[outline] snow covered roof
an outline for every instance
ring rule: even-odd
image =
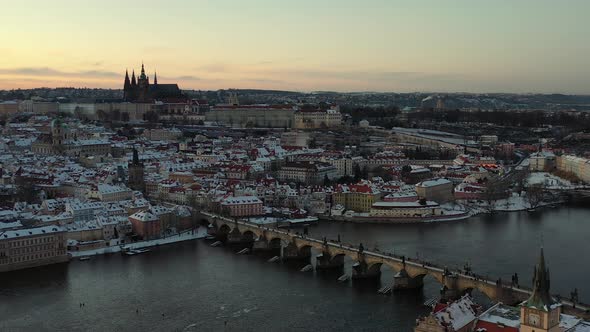
[[[476,305],[467,294],[460,299],[452,303],[448,306],[439,312],[435,313],[435,316],[442,324],[453,327],[453,331],[458,331],[476,319],[476,312],[474,308]]]
[[[423,181],[419,183],[416,184],[416,187],[430,187],[447,184],[451,184],[451,181],[447,179],[443,178],[437,178],[439,179],[434,179]]]
[[[0,240],[9,239],[32,236],[49,234],[53,233],[64,232],[65,230],[58,226],[46,226],[44,227],[32,228],[15,230],[11,231],[7,231],[0,234]]]
[[[261,204],[262,202],[258,197],[254,196],[240,196],[236,197],[227,197],[227,198],[223,200],[221,204],[226,205],[230,205],[249,204],[256,204],[260,203]]]
[[[439,204],[433,201],[426,201],[425,204],[421,204],[420,201],[410,202],[399,202],[393,201],[395,202],[385,201],[381,201],[379,202],[375,202],[372,206],[372,207],[381,208],[419,208],[421,207],[426,208],[430,208],[437,207],[440,205]]]

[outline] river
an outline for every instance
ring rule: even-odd
[[[254,255],[237,255],[228,248],[213,248],[202,240],[160,247],[149,253],[128,257],[117,255],[96,257],[87,261],[0,274],[0,331],[39,331],[58,330],[81,331],[259,331],[411,331],[416,318],[428,311],[421,305],[425,300],[436,296],[440,287],[432,278],[426,278],[424,289],[385,296],[376,294],[375,287],[359,287],[350,283],[340,283],[335,280],[338,276],[299,272],[299,267],[267,262],[267,258]],[[573,206],[541,210],[534,213],[523,212],[476,216],[464,221],[411,225],[367,225],[340,223],[323,223],[310,229],[310,236],[334,238],[340,235],[343,242],[357,244],[362,242],[364,246],[425,259],[457,268],[469,262],[476,273],[510,280],[511,274],[518,272],[521,284],[530,286],[534,264],[537,260],[540,246],[544,246],[547,263],[550,269],[552,291],[566,295],[575,287],[579,288],[580,299],[589,303],[590,250],[587,246],[590,232],[590,210]],[[384,268],[381,283],[390,283],[393,272]],[[350,274],[351,261],[347,261],[345,271]]]

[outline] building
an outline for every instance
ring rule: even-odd
[[[97,139],[79,139],[77,131],[70,127],[59,118],[51,121],[51,131],[49,135],[43,135],[31,145],[32,152],[44,155],[50,155],[63,154],[74,157],[95,156],[107,156],[111,151],[111,145],[109,141]]]
[[[154,213],[150,210],[145,210],[143,211],[137,212],[129,216],[128,219],[132,226],[132,231],[140,237],[145,240],[153,239],[158,238],[161,236],[163,228],[161,219]]]
[[[357,212],[369,212],[374,203],[380,199],[381,195],[380,191],[368,184],[362,184],[358,185],[351,185],[347,186],[345,185],[339,186],[333,196],[333,205],[342,205],[347,210],[351,210]]]
[[[133,152],[133,157],[132,161],[128,165],[128,170],[129,174],[128,179],[128,185],[131,189],[143,192],[145,191],[144,168],[144,163],[139,161],[138,152],[134,147]]]
[[[481,135],[479,138],[480,145],[481,144],[490,146],[495,145],[498,143],[498,139],[497,135]]]
[[[265,104],[247,105],[239,105],[232,104],[228,105],[215,105],[205,116],[206,121],[209,121],[224,124],[231,127],[244,128],[292,128],[294,121],[294,115],[296,108],[291,105],[269,105]]]
[[[131,199],[132,195],[132,191],[128,188],[124,186],[105,184],[97,184],[95,189],[88,191],[88,198],[92,198],[97,199],[104,202],[109,202],[125,200]]]
[[[154,71],[154,79],[153,84],[150,84],[149,78],[145,73],[144,65],[142,63],[141,72],[136,81],[134,70],[130,81],[128,73],[126,70],[124,85],[124,100],[128,102],[139,103],[152,103],[157,100],[188,100],[188,98],[183,95],[177,84],[158,84],[157,75]]]
[[[5,102],[0,102],[0,115],[4,115],[13,114],[17,113],[19,110],[19,104],[15,101],[3,101]]]
[[[306,129],[329,128],[336,127],[342,125],[342,115],[338,106],[334,106],[328,109],[312,108],[314,109],[301,109],[295,112],[294,117],[294,123],[293,127],[299,129]]]
[[[550,283],[549,270],[545,264],[543,249],[541,249],[539,261],[534,270],[533,283],[533,291],[531,297],[521,304],[520,327],[520,332],[562,332],[559,326],[561,315],[561,305],[554,300],[550,294]]]
[[[581,180],[587,183],[590,183],[590,160],[585,158],[580,157],[573,155],[563,155],[556,158],[556,162],[557,168],[560,171],[573,174]]]
[[[174,141],[182,136],[182,131],[176,128],[166,129],[168,128],[159,128],[155,129],[148,129],[144,130],[143,135],[145,137],[149,140],[153,140],[156,141],[160,140],[167,141]]]
[[[542,152],[537,152],[530,155],[529,160],[529,170],[532,171],[544,172],[553,170],[556,166],[556,156],[552,152],[544,151],[540,151]]]
[[[43,227],[22,229],[0,232],[0,272],[16,270],[63,262],[68,262],[66,231],[62,228],[58,226],[47,226]]]
[[[322,184],[326,178],[332,180],[337,178],[337,169],[335,166],[328,163],[318,162],[288,162],[279,170],[278,177],[279,181],[292,181],[307,184]]]
[[[372,217],[381,217],[404,218],[410,218],[434,216],[442,215],[443,213],[438,203],[431,201],[398,202],[388,202],[384,201],[382,202],[375,202],[371,207],[369,215]]]
[[[464,295],[462,298],[449,304],[438,304],[430,315],[419,319],[414,330],[416,332],[471,332],[473,324],[479,313],[479,307],[473,301],[469,295]]]
[[[228,197],[221,201],[221,210],[223,214],[233,217],[241,217],[258,216],[263,214],[263,203],[258,197],[254,196],[241,196],[235,197],[231,196],[233,197]]]
[[[451,181],[447,179],[441,178],[436,179],[428,180],[417,183],[415,186],[418,197],[423,199],[435,201],[441,203],[447,202],[453,200],[453,185]]]

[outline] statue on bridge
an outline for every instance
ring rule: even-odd
[[[359,250],[358,248],[359,253],[363,253],[364,252],[364,248],[362,243],[359,244]]]
[[[570,299],[574,304],[578,302],[579,302],[578,291],[576,287],[573,292],[570,293]]]

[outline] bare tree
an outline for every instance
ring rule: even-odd
[[[543,187],[539,184],[533,184],[535,185],[530,185],[526,190],[526,199],[531,209],[535,209],[536,208],[540,205],[544,198],[544,191]]]

